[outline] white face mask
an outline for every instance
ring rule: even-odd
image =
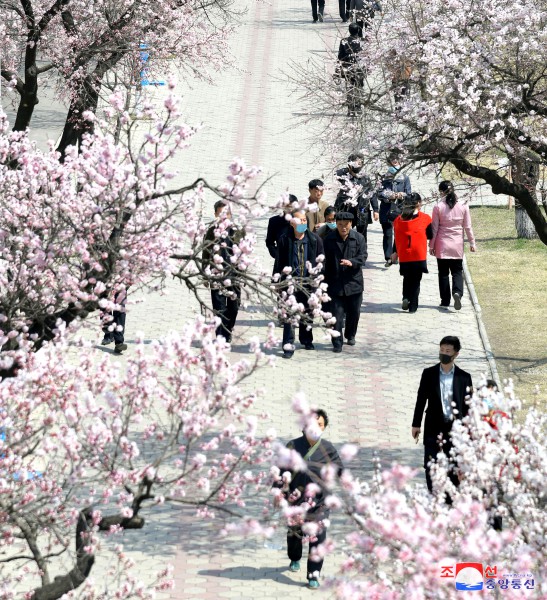
[[[305,430],[305,434],[308,439],[314,441],[312,442],[317,442],[320,438],[323,432],[320,428],[317,423],[315,423],[307,426]]]

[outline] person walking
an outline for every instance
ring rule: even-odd
[[[275,272],[280,274],[281,280],[286,279],[287,275],[284,271],[288,266],[291,270],[292,282],[296,284],[294,294],[297,303],[307,306],[309,294],[309,284],[302,280],[309,277],[308,264],[313,268],[317,267],[317,257],[324,253],[322,238],[308,229],[305,212],[301,209],[295,209],[292,214],[290,231],[281,236],[278,243],[278,255]],[[312,324],[307,311],[300,315],[299,328],[299,341],[306,350],[314,350]],[[291,359],[294,353],[294,327],[288,319],[284,324],[282,345],[284,358]]]
[[[469,409],[465,399],[472,393],[473,387],[471,375],[454,364],[461,349],[461,344],[459,338],[455,336],[446,336],[440,341],[439,354],[440,362],[431,367],[424,369],[420,381],[411,429],[412,437],[418,442],[424,410],[427,405],[424,427],[424,466],[427,486],[429,491],[433,492],[433,487],[430,472],[430,466],[432,462],[436,461],[438,454],[443,451],[449,457],[452,444],[450,435],[454,420],[461,419],[467,415]],[[449,477],[456,487],[459,481],[454,465],[450,466]]]
[[[114,354],[121,354],[127,349],[127,345],[124,340],[125,327],[126,323],[126,312],[127,288],[124,287],[114,294],[114,301],[121,309],[108,312],[102,312],[101,314],[103,337],[101,344],[105,346],[114,343]]]
[[[350,18],[350,6],[351,0],[338,0],[339,2],[339,13],[340,17],[345,24]]]
[[[225,211],[225,218],[232,219],[227,204],[221,200],[214,204],[215,223],[207,230],[204,240],[202,255],[202,266],[205,279],[210,288],[212,308],[216,316],[220,317],[221,321],[216,330],[216,336],[222,336],[229,344],[232,340],[232,336],[239,309],[241,297],[241,288],[237,280],[237,273],[232,265],[231,260],[233,253],[233,245],[239,242],[243,235],[243,231],[236,231],[233,227],[229,227],[224,235],[219,235],[218,222]],[[219,263],[215,262],[214,258],[217,254],[223,260]],[[229,278],[232,284],[225,286],[223,282]]]
[[[400,262],[400,273],[403,278],[403,292],[402,309],[414,314],[418,309],[420,286],[423,273],[427,273],[427,240],[432,237],[431,217],[420,211],[421,205],[421,196],[416,193],[412,193],[406,198],[402,214],[395,219],[393,224],[395,236],[395,242],[391,259],[392,263]]]
[[[327,206],[327,203],[321,200],[324,192],[324,184],[322,180],[318,179],[314,179],[309,182],[308,210],[306,212],[306,217],[309,230],[316,233],[324,222],[324,211]]]
[[[374,0],[350,0],[350,13],[354,18],[359,29],[358,36],[363,38],[363,30],[370,27],[375,16],[376,12],[381,12],[382,9],[380,3]]]
[[[319,22],[323,22],[324,18],[324,14],[325,0],[311,0],[313,23]]]
[[[410,180],[408,176],[402,173],[398,153],[392,153],[388,158],[388,169],[381,181],[380,189],[375,194],[375,198],[380,207],[379,212],[379,218],[383,233],[383,248],[386,268],[392,265],[391,256],[393,253],[393,224],[391,218],[393,204],[404,201],[405,197],[412,192]]]
[[[357,331],[363,294],[364,284],[362,270],[367,258],[367,245],[364,237],[352,228],[353,214],[346,212],[336,212],[336,223],[337,229],[329,233],[324,240],[325,256],[325,280],[328,285],[327,292],[331,299],[332,314],[336,319],[335,328],[339,335],[332,338],[333,352],[338,353],[342,352],[343,341],[342,332],[346,339],[346,343],[351,346],[356,344],[355,338]]]
[[[363,42],[359,35],[359,26],[355,23],[349,24],[349,37],[341,40],[338,53],[338,59],[340,67],[340,72],[345,82],[346,88],[346,102],[348,110],[348,116],[355,116],[360,109],[361,105],[361,90],[364,84],[364,80],[366,73],[363,65],[360,61],[360,56],[363,49]]]
[[[276,261],[278,252],[277,247],[279,238],[286,232],[290,231],[290,226],[289,219],[287,217],[295,207],[298,202],[297,196],[289,193],[289,204],[283,207],[281,215],[275,215],[268,220],[267,232],[265,242],[271,257]]]
[[[335,220],[336,212],[336,208],[333,206],[327,206],[323,214],[324,218],[324,224],[317,230],[317,234],[322,240],[327,236],[329,232],[336,229],[336,218]]]
[[[317,524],[318,530],[316,534],[310,537],[307,565],[307,574],[308,586],[313,589],[320,587],[319,577],[323,564],[323,558],[315,554],[315,549],[321,544],[325,543],[327,535],[327,526],[326,521],[331,513],[325,502],[327,491],[323,482],[322,469],[328,465],[337,465],[339,476],[343,469],[343,464],[336,449],[331,442],[324,439],[323,434],[329,423],[328,415],[323,409],[319,409],[314,412],[315,419],[302,431],[303,435],[289,442],[286,447],[299,453],[306,462],[307,470],[293,472],[290,483],[284,493],[290,504],[300,505],[309,500],[313,500],[302,519],[302,523],[289,526],[287,534],[287,551],[290,562],[289,569],[293,572],[300,571],[300,562],[303,552],[303,539],[305,535],[301,526],[306,522]],[[319,491],[311,497],[306,493],[310,483],[319,486]]]
[[[353,224],[359,233],[363,234],[366,244],[368,225],[374,220],[378,221],[379,215],[378,201],[373,192],[373,186],[371,181],[364,171],[364,155],[359,152],[349,154],[347,167],[337,170],[335,176],[341,186],[334,204],[336,211],[349,212],[353,215]]]
[[[450,181],[444,180],[439,185],[439,190],[441,194],[441,200],[434,208],[432,214],[432,237],[429,244],[430,254],[436,257],[438,268],[438,278],[441,307],[448,308],[453,297],[455,310],[461,310],[461,300],[464,294],[463,273],[464,241],[464,231],[467,236],[471,253],[476,251],[475,237],[472,228],[470,212],[468,205],[458,201],[453,185]],[[452,287],[450,281],[450,274],[452,278]]]

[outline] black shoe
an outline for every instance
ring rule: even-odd
[[[110,336],[106,336],[106,334],[101,342],[101,345],[106,346],[104,345],[108,345],[114,342],[114,338]]]
[[[392,264],[392,263],[391,259],[387,259],[384,266],[387,268],[391,266]]]
[[[319,22],[323,22],[324,18],[323,20],[323,14],[320,13],[318,16],[318,18]]]
[[[342,351],[342,346],[336,346],[331,350],[335,353],[341,353]]]
[[[344,19],[342,19],[343,24],[344,23],[347,23],[348,21],[348,19],[346,18]]]
[[[454,292],[456,293],[453,293],[454,306],[455,310],[460,310],[461,308],[461,296],[458,292]]]
[[[348,338],[346,342],[348,346],[355,346],[356,342],[354,337],[350,338]]]
[[[439,306],[439,308],[448,309],[450,305],[449,304],[445,304],[441,303]]]
[[[417,308],[412,307],[412,308],[409,309],[409,313],[412,314],[417,312]]]
[[[127,350],[127,345],[124,343],[120,343],[115,345],[114,351],[116,354],[120,354],[124,351]]]
[[[315,350],[315,347],[313,343],[306,343],[308,344],[304,344],[304,349],[307,350]]]
[[[314,18],[313,21],[313,23],[317,23],[318,19]]]
[[[402,306],[402,310],[407,311],[405,310],[409,310],[410,302],[408,299],[404,298],[403,297]]]
[[[286,350],[283,353],[283,358],[288,359],[292,358],[294,351],[290,351]]]

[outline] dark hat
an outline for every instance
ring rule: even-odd
[[[335,220],[337,221],[344,220],[348,220],[353,221],[354,219],[354,215],[350,212],[337,212],[336,215]]]

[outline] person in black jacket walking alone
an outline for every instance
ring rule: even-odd
[[[323,438],[323,433],[329,422],[327,414],[323,409],[315,410],[316,423],[311,422],[304,430],[302,436],[292,440],[287,444],[287,448],[294,450],[300,454],[307,463],[307,470],[294,472],[288,487],[284,492],[289,504],[300,505],[307,500],[306,488],[310,484],[317,484],[321,489],[313,498],[314,503],[307,511],[302,520],[308,522],[318,523],[318,531],[309,544],[309,551],[307,565],[307,576],[309,588],[319,588],[318,578],[323,564],[323,559],[314,555],[314,548],[326,541],[327,531],[324,521],[329,517],[329,510],[325,505],[325,491],[321,471],[324,466],[331,464],[338,466],[338,475],[342,473],[343,465],[338,453],[332,443]],[[299,571],[303,548],[302,539],[304,535],[301,524],[289,526],[287,537],[287,548],[290,561],[289,569],[294,572]]]
[[[362,40],[359,36],[359,26],[355,23],[349,24],[349,37],[341,40],[339,48],[338,57],[341,74],[346,83],[347,104],[348,110],[348,116],[355,116],[360,109],[361,103],[361,90],[364,84],[365,70],[363,65],[360,61],[360,56],[363,49],[363,44]]]
[[[448,456],[452,447],[450,434],[454,420],[461,419],[468,414],[468,406],[465,400],[473,391],[472,376],[455,365],[455,361],[461,348],[461,344],[459,338],[455,336],[446,336],[440,341],[439,358],[440,362],[431,367],[424,369],[419,386],[412,424],[412,436],[417,441],[419,437],[424,410],[427,404],[424,428],[424,464],[427,486],[431,493],[433,489],[430,473],[430,462],[436,460],[439,452],[443,452]],[[453,464],[449,476],[452,482],[457,486],[459,481]],[[438,440],[442,436],[442,443]]]
[[[213,312],[222,320],[216,330],[216,335],[224,337],[229,344],[232,340],[232,335],[238,313],[241,297],[241,289],[236,270],[232,265],[233,247],[234,243],[239,243],[244,236],[244,231],[230,227],[222,238],[217,235],[218,221],[208,229],[204,238],[202,257],[203,272],[207,276],[206,281],[210,288]],[[231,218],[228,205],[220,199],[214,204],[215,220],[219,220],[225,210],[227,218]],[[222,257],[222,262],[217,264],[214,260],[215,255]],[[231,279],[231,285],[225,286],[223,282],[227,279]]]
[[[281,278],[287,278],[284,269],[288,267],[292,269],[291,273],[293,281],[298,285],[294,293],[296,301],[300,304],[307,306],[309,294],[306,290],[307,286],[304,280],[309,277],[308,262],[312,268],[317,268],[317,257],[324,254],[323,241],[318,235],[308,229],[305,210],[297,209],[292,214],[290,230],[278,239],[278,256],[276,261],[275,272],[280,274]],[[312,324],[307,314],[302,314],[299,323],[299,340],[306,350],[314,350]],[[292,358],[294,351],[294,326],[288,321],[284,323],[282,345],[284,353],[284,358]]]
[[[362,270],[368,256],[365,238],[352,227],[353,214],[346,212],[337,212],[336,218],[337,229],[328,234],[324,241],[325,255],[325,280],[328,285],[327,292],[331,299],[332,314],[336,319],[335,328],[340,336],[332,338],[333,352],[338,353],[342,351],[343,342],[342,331],[349,345],[355,345],[355,340],[360,314],[364,285]]]

